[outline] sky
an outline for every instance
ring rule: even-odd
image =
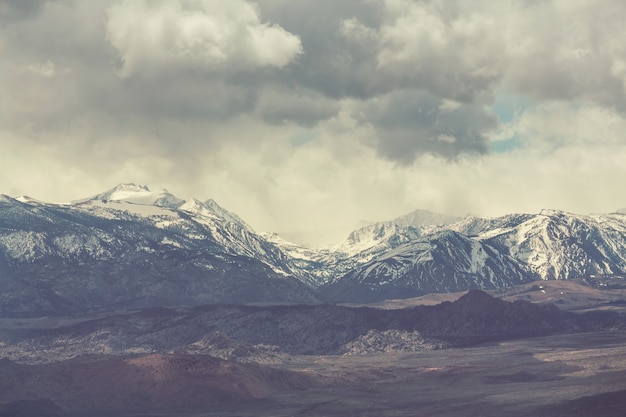
[[[545,207],[579,213],[611,212],[626,205],[626,2],[619,0],[298,0],[0,0],[0,193],[57,202],[80,199],[128,182],[166,189],[180,198],[213,199],[260,231],[346,232],[362,221],[388,220],[419,208],[454,215],[496,216],[516,212],[534,213]]]

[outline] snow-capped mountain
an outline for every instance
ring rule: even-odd
[[[339,261],[341,265],[336,271],[342,273],[322,286],[322,294],[336,300],[362,301],[394,297],[401,298],[426,292],[459,291],[468,289],[501,287],[535,279],[567,279],[596,274],[626,274],[626,215],[618,213],[584,216],[553,210],[544,210],[538,214],[514,214],[491,219],[467,217],[450,224],[402,227],[392,222],[383,223],[385,227],[356,230],[342,246],[341,252],[349,255]],[[451,243],[456,251],[430,259],[431,248],[425,243],[438,241],[447,231],[455,231],[458,235]],[[484,269],[466,269],[468,265],[476,265],[476,252],[465,250],[470,242],[488,245],[482,253],[489,253]],[[416,237],[399,246],[394,247],[393,242],[405,242],[410,234]],[[475,275],[469,280],[467,273]]]
[[[214,200],[180,199],[165,190],[151,191],[148,187],[131,184],[122,184],[105,192],[67,204],[49,204],[26,197],[0,197],[0,313],[68,311],[117,305],[123,307],[224,302],[287,301],[315,301],[315,291],[327,300],[360,302],[393,298],[404,298],[431,292],[497,288],[537,279],[566,279],[595,274],[626,274],[626,213],[584,216],[546,209],[539,214],[513,214],[491,219],[472,217],[459,218],[418,210],[390,221],[376,223],[354,230],[342,243],[321,249],[311,249],[289,242],[272,233],[257,233],[237,215],[219,206]]]
[[[365,225],[351,232],[343,242],[325,248],[311,249],[287,241],[276,234],[269,233],[264,236],[292,256],[300,268],[307,272],[314,281],[314,286],[321,286],[337,279],[349,271],[373,260],[387,252],[403,244],[418,239],[425,231],[459,220],[455,217],[436,213],[425,210],[417,210],[390,221],[380,222]]]
[[[338,252],[342,253],[347,258],[359,254],[367,253],[370,259],[387,250],[392,249],[402,244],[418,238],[426,231],[438,226],[444,226],[455,222],[459,220],[457,217],[436,213],[425,210],[417,210],[387,222],[379,222],[362,227],[352,232],[344,242],[333,248]]]
[[[405,227],[411,226],[417,228],[425,227],[427,226],[444,225],[451,224],[461,220],[461,218],[440,213],[431,212],[431,211],[419,209],[396,218],[392,222],[400,226]]]
[[[344,242],[326,248],[312,249],[288,241],[275,233],[267,233],[262,235],[268,240],[276,245],[293,259],[293,263],[302,271],[308,274],[310,285],[316,288],[334,281],[349,271],[374,259],[397,246],[420,237],[420,231],[413,227],[402,227],[390,222],[382,222],[363,227],[351,233]]]
[[[195,201],[188,203],[162,192],[152,193],[148,188],[126,184],[92,198],[66,205],[50,204],[0,197],[0,283],[3,289],[0,299],[0,312],[4,314],[38,312],[79,311],[90,308],[123,307],[224,302],[291,301],[315,301],[316,297],[305,284],[293,277],[289,258],[277,247],[251,231],[245,224],[213,202],[209,205]]]
[[[324,286],[320,293],[327,299],[333,301],[363,302],[378,301],[391,298],[406,298],[434,292],[453,292],[471,289],[492,289],[527,282],[533,279],[532,275],[524,265],[489,245],[469,238],[456,232],[447,230],[418,238],[386,252],[370,262],[355,268],[339,279]]]
[[[142,205],[146,205],[170,208],[175,209],[182,205],[185,201],[176,197],[164,189],[156,191],[152,191],[146,186],[142,186],[130,183],[125,183],[99,194],[93,196],[86,199],[74,201],[73,203],[77,204],[90,201],[113,202],[124,202]]]
[[[391,221],[368,225],[352,232],[344,242],[324,250],[307,250],[303,256],[303,249],[293,244],[286,252],[303,262],[299,265],[316,277],[324,292],[338,281],[346,279],[369,267],[373,263],[389,259],[400,246],[431,238],[441,232],[451,230],[477,242],[486,243],[501,256],[508,256],[516,261],[527,274],[527,279],[567,279],[593,274],[622,274],[626,272],[626,215],[617,213],[585,216],[551,210],[545,210],[537,214],[513,214],[495,218],[483,218],[473,217],[457,218],[425,212],[427,221],[423,221],[423,212],[419,210]],[[404,296],[430,288],[428,283],[416,284],[413,289],[405,291]],[[440,274],[440,288],[455,287],[446,282],[447,278]],[[510,282],[502,281],[501,286],[511,285],[518,281],[518,276],[514,274]],[[376,281],[376,274],[371,270],[368,275],[370,282]],[[380,282],[389,280],[384,273],[379,276]],[[462,291],[475,286],[456,286]],[[441,265],[438,270],[444,270],[449,266]],[[275,241],[283,249],[283,242]],[[408,221],[417,217],[418,221]],[[439,225],[436,221],[444,221]]]
[[[418,238],[421,234],[421,230],[411,226],[401,226],[394,222],[382,222],[366,226],[351,233],[347,238],[336,250],[348,256],[351,256],[365,252],[372,254],[379,253],[396,247],[401,244]]]
[[[478,234],[478,239],[489,244],[510,255],[526,265],[543,279],[565,279],[594,274],[620,274],[626,272],[626,215],[622,214],[595,215],[585,216],[554,210],[542,210],[539,214],[531,216],[525,215],[513,215],[504,217],[492,227]]]

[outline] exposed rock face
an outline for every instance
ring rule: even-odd
[[[449,346],[447,343],[439,341],[430,341],[426,339],[417,331],[407,332],[409,331],[389,330],[382,331],[376,330],[370,330],[366,334],[361,336],[345,345],[341,348],[340,352],[346,355],[357,355],[388,352],[412,352],[424,350],[442,349]]]

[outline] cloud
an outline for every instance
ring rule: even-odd
[[[52,78],[60,75],[69,73],[71,71],[68,69],[58,69],[56,65],[52,61],[48,60],[46,62],[40,63],[36,63],[28,65],[25,69],[30,72],[47,78]]]
[[[0,177],[0,193],[15,189],[42,199],[62,194],[67,200],[94,194],[119,182],[133,181],[166,188],[182,197],[215,198],[261,230],[286,230],[391,218],[419,207],[453,213],[499,214],[554,206],[574,211],[609,210],[626,204],[611,187],[624,175],[626,112],[626,3],[614,1],[541,1],[329,0],[307,1],[271,0],[173,0],[0,1],[0,165],[8,174]],[[304,217],[307,227],[297,227]]]
[[[504,35],[507,40],[506,58],[508,63],[505,83],[506,87],[539,99],[590,100],[607,105],[618,105],[624,111],[626,102],[623,88],[616,88],[621,82],[621,72],[615,71],[626,54],[625,28],[622,23],[626,16],[626,5],[620,2],[604,1],[597,3],[581,1],[566,2],[554,1],[530,3],[516,9],[517,15],[507,17]]]
[[[11,21],[28,18],[38,13],[43,5],[47,0],[32,0],[10,1],[5,0],[0,2],[0,17],[2,17],[2,21]]]
[[[497,120],[482,105],[456,102],[439,98],[425,91],[409,89],[396,91],[378,98],[359,103],[355,107],[355,117],[366,123],[371,124],[378,134],[376,140],[377,148],[384,157],[410,165],[418,156],[429,153],[451,159],[461,154],[481,154],[487,152],[488,142],[487,134],[497,126]]]
[[[536,153],[553,154],[563,149],[586,149],[597,147],[604,149],[619,148],[626,148],[623,132],[626,132],[626,117],[615,110],[592,104],[573,104],[561,101],[551,101],[534,106],[521,113],[510,122],[505,124],[494,134],[496,140],[504,140],[515,138],[521,146]]]
[[[466,102],[473,100],[477,93],[489,89],[502,77],[505,45],[501,37],[495,35],[500,28],[494,16],[474,12],[470,13],[458,9],[451,3],[447,8],[436,2],[416,2],[405,0],[384,0],[385,19],[378,27],[371,27],[354,18],[342,21],[341,34],[362,48],[371,51],[375,68],[383,77],[394,79],[397,87],[409,86],[426,90],[438,96]]]
[[[122,59],[121,76],[126,77],[139,73],[159,72],[169,67],[181,69],[196,68],[206,71],[232,69],[249,69],[267,67],[285,67],[303,51],[299,38],[278,25],[261,22],[259,8],[244,0],[233,0],[226,2],[215,0],[188,0],[160,1],[128,0],[118,2],[108,9],[107,37]]]
[[[341,19],[339,34],[353,47],[370,57],[362,61],[369,65],[368,72],[380,80],[367,82],[390,89],[410,87],[424,89],[439,97],[470,103],[484,93],[496,93],[502,89],[538,99],[590,100],[625,110],[626,29],[622,23],[626,17],[626,5],[620,2],[554,1],[535,2],[513,1],[495,3],[486,0],[449,2],[397,0],[373,0],[365,5],[376,4],[379,8],[382,19],[370,21],[355,16]]]
[[[256,105],[257,112],[262,119],[272,124],[293,123],[307,127],[312,127],[321,120],[329,119],[336,115],[340,108],[340,103],[326,97],[317,92],[304,89],[299,90],[295,89],[286,89],[278,87],[264,89],[259,96]]]

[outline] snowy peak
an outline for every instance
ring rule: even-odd
[[[229,223],[233,223],[249,232],[255,232],[251,227],[235,214],[223,208],[212,199],[202,202],[192,197],[192,199],[186,202],[179,207],[179,210],[188,212],[205,217]]]
[[[248,231],[253,232],[252,228],[239,217],[235,214],[225,209],[211,199],[204,202],[193,198],[188,201],[178,198],[164,189],[153,191],[144,185],[139,185],[132,183],[122,183],[111,189],[99,194],[80,200],[72,201],[73,204],[85,203],[94,201],[107,203],[114,202],[118,203],[122,202],[139,205],[163,207],[169,209],[175,209],[188,212],[205,217],[226,222],[235,223]]]
[[[25,196],[19,196],[14,199],[22,203],[38,205],[46,204],[45,202],[35,199],[31,197],[27,196],[23,195]]]
[[[565,215],[566,214],[570,214],[563,211],[554,209],[542,209],[539,214],[540,215],[549,217]]]
[[[370,224],[353,231],[341,245],[333,248],[348,256],[353,256],[361,253],[371,255],[373,251],[394,248],[403,243],[419,238],[422,234],[427,233],[435,229],[442,228],[461,219],[457,217],[447,215],[419,209],[392,220]]]
[[[212,199],[210,199],[204,202],[204,206],[213,213],[217,216],[227,221],[235,223],[249,231],[253,231],[252,227],[250,226],[238,216],[232,212],[225,209]]]
[[[72,203],[82,203],[90,201],[113,202],[124,202],[141,205],[149,205],[174,209],[180,207],[185,201],[176,197],[164,189],[156,191],[152,191],[146,186],[142,186],[131,183],[123,183],[109,190],[86,199],[75,201]]]
[[[403,227],[394,221],[376,224],[354,231],[339,250],[344,257],[338,259],[334,269],[340,274],[325,283],[323,293],[332,300],[341,301],[372,300],[386,298],[401,298],[422,292],[456,291],[471,288],[497,288],[534,279],[566,279],[597,274],[624,274],[626,270],[626,215],[617,213],[592,215],[578,215],[559,210],[545,210],[534,214],[511,214],[496,218],[467,217],[450,224]],[[412,230],[413,236],[406,235]]]
[[[0,194],[0,202],[3,203],[12,203],[16,200],[9,196],[4,194]]]
[[[102,193],[96,195],[89,198],[89,200],[102,201],[118,201],[122,200],[125,201],[133,198],[144,197],[152,193],[147,186],[143,186],[131,183],[122,183]]]
[[[354,231],[350,234],[346,240],[346,244],[352,245],[369,247],[372,244],[391,236],[397,232],[399,228],[395,223],[376,223],[375,224],[369,225]]]
[[[369,252],[376,248],[381,249],[387,249],[395,247],[402,243],[418,238],[420,235],[420,231],[412,226],[404,227],[400,226],[393,222],[382,222],[366,226],[352,232],[345,241],[337,248],[339,252],[343,253],[347,256],[353,256],[360,253]]]
[[[209,208],[205,206],[202,202],[194,198],[192,198],[184,203],[178,207],[179,210],[201,215],[207,217],[218,218],[209,209]]]
[[[426,226],[441,225],[445,225],[460,221],[459,217],[432,212],[431,211],[418,209],[410,213],[396,218],[392,222],[400,226],[405,227],[413,226],[417,228]]]

